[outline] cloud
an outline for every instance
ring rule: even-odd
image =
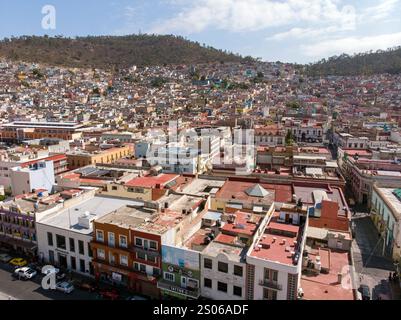
[[[340,32],[348,30],[354,30],[351,28],[342,27],[334,26],[329,26],[322,28],[300,28],[296,27],[284,32],[278,33],[266,38],[266,40],[273,40],[280,41],[285,40],[290,38],[299,40],[302,39],[312,39],[318,37],[327,35],[327,34]]]
[[[400,0],[380,0],[379,3],[373,6],[367,8],[363,10],[362,14],[358,17],[362,21],[368,20],[368,22],[377,21],[381,20],[386,18],[394,12],[394,10],[400,2]]]
[[[272,27],[277,27],[290,25],[296,23],[311,23],[313,24],[322,22],[336,24],[353,24],[356,18],[354,9],[350,6],[344,6],[340,7],[338,0],[228,0],[199,0],[197,1],[191,1],[186,7],[182,7],[180,11],[173,17],[169,19],[157,22],[149,31],[153,33],[174,33],[176,32],[189,34],[201,32],[210,27],[221,30],[237,32],[245,32],[263,30]]]
[[[401,44],[401,32],[396,33],[384,34],[374,36],[358,37],[349,37],[327,40],[308,45],[301,45],[301,52],[309,57],[319,58],[327,56],[337,55],[343,53],[352,54],[360,52],[365,52],[371,50],[384,50]]]

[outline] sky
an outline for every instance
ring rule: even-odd
[[[343,53],[351,54],[373,50],[385,49],[401,45],[401,0],[146,0],[6,0],[2,0],[0,6],[0,38],[25,35],[61,35],[70,37],[92,35],[121,35],[145,33],[181,35],[190,40],[243,55],[249,55],[261,58],[265,61],[277,61],[303,63],[308,63]],[[48,11],[41,13],[45,5],[52,5],[55,10],[55,29],[44,29],[42,21],[48,18]]]

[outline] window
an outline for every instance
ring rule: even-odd
[[[73,238],[69,238],[69,242],[70,250],[71,252],[75,252],[75,240]]]
[[[142,252],[137,252],[137,259],[146,260],[146,254]]]
[[[90,244],[90,243],[87,244],[88,248],[88,256],[91,257],[93,256],[92,250]]]
[[[175,275],[173,273],[165,272],[164,273],[164,279],[168,281],[173,282],[175,281]]]
[[[124,266],[128,266],[128,257],[125,255],[120,255],[120,265]]]
[[[49,251],[49,262],[50,264],[54,264],[54,251],[50,250]]]
[[[65,251],[66,247],[66,240],[64,236],[58,235],[56,233],[56,242],[57,248],[64,249]]]
[[[228,264],[223,262],[220,262],[219,260],[218,265],[218,271],[226,273],[228,273]]]
[[[208,278],[204,278],[204,287],[211,288],[212,288],[212,280]]]
[[[150,241],[149,244],[149,248],[153,250],[157,250],[157,242],[155,241]]]
[[[264,276],[265,280],[272,281],[277,281],[278,279],[278,272],[274,270],[266,268],[264,270]]]
[[[116,191],[117,190],[118,190],[117,186],[112,186],[112,190]]]
[[[243,268],[242,266],[234,265],[234,275],[236,275],[242,277],[243,275]]]
[[[125,248],[127,248],[127,237],[122,235],[120,235],[119,238],[119,243],[120,247]]]
[[[222,282],[218,282],[218,291],[227,292],[227,284]]]
[[[134,263],[134,269],[137,271],[144,273],[146,273],[146,265],[138,263]]]
[[[277,300],[277,293],[276,291],[264,288],[263,291],[263,299],[268,300]]]
[[[242,297],[242,288],[237,286],[233,286],[233,295],[237,296]]]
[[[85,270],[85,260],[81,259],[80,260],[80,272],[83,272],[84,274]]]
[[[79,254],[84,255],[84,242],[82,240],[78,240],[78,246]]]
[[[109,260],[110,264],[115,264],[115,257],[113,253],[111,252],[109,252]]]
[[[153,271],[153,276],[157,277],[158,276],[160,275],[160,269],[159,268],[155,268],[154,266]]]
[[[211,259],[205,258],[204,261],[204,268],[211,269],[212,269],[212,264],[213,264]]]
[[[102,230],[96,230],[96,240],[100,242],[103,242],[104,240],[104,234]]]
[[[72,270],[76,270],[76,258],[71,256],[70,258],[71,260],[71,268]]]
[[[48,243],[49,246],[53,246],[53,234],[49,232],[47,233]]]
[[[135,238],[135,245],[138,246],[143,247],[143,239],[141,238]]]
[[[147,261],[154,263],[156,263],[156,257],[155,256],[147,255]]]
[[[97,257],[100,259],[104,260],[105,258],[105,251],[102,249],[97,249]]]
[[[114,247],[115,245],[115,234],[112,232],[108,232],[108,244],[110,247]]]

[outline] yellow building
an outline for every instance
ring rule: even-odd
[[[109,149],[98,151],[91,152],[81,151],[67,153],[68,165],[69,170],[71,170],[89,165],[96,164],[103,164],[112,163],[117,160],[132,155],[134,151],[133,145],[127,145],[119,147],[114,147]]]

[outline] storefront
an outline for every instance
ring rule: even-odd
[[[110,285],[128,287],[129,281],[129,272],[121,269],[106,265],[99,263],[93,263],[95,275],[95,277],[97,281],[101,281]]]

